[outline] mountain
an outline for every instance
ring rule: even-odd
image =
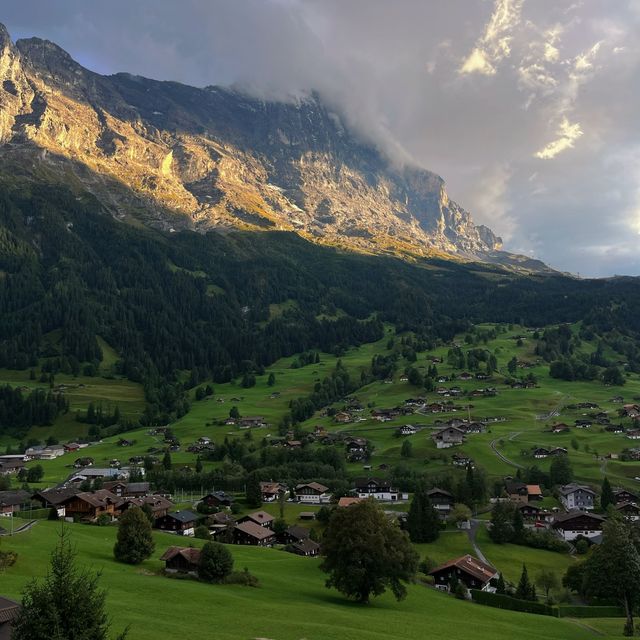
[[[105,77],[85,69],[54,43],[34,38],[12,42],[6,29],[0,25],[0,117],[1,171],[90,191],[116,218],[165,230],[292,230],[309,240],[366,252],[429,256],[447,254],[467,259],[501,263],[525,269],[545,270],[543,263],[500,251],[502,242],[488,227],[475,225],[469,213],[448,198],[443,180],[434,173],[413,167],[394,168],[377,149],[362,142],[316,94],[294,103],[262,101],[232,90],[217,87],[195,88],[172,82],[161,82],[123,73]]]

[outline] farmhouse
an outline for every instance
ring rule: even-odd
[[[148,495],[146,496],[125,498],[123,503],[119,507],[121,512],[123,512],[129,508],[135,506],[141,508],[147,507],[154,521],[167,515],[170,509],[174,506],[172,502],[163,496],[157,495]]]
[[[452,465],[462,467],[473,466],[473,462],[471,458],[467,456],[460,454],[453,454],[452,459]]]
[[[329,502],[331,498],[328,487],[316,482],[309,483],[296,485],[295,491],[296,497],[298,502],[308,504],[324,504]]]
[[[237,523],[233,530],[233,538],[235,544],[260,546],[272,546],[275,541],[275,534],[271,529],[266,526],[262,526],[250,520]]]
[[[268,528],[274,522],[275,518],[267,512],[263,511],[258,511],[246,515],[239,519],[238,518],[238,523],[251,522],[259,526]]]
[[[549,456],[549,450],[545,448],[540,447],[533,449],[533,457],[537,459],[543,459]]]
[[[277,536],[278,542],[282,544],[292,544],[309,538],[310,534],[310,530],[304,527],[293,525]]]
[[[118,507],[122,504],[122,500],[106,489],[100,489],[95,491],[79,493],[68,498],[62,503],[65,509],[65,515],[76,517],[86,520],[93,521],[103,515],[115,517]]]
[[[408,436],[416,434],[418,430],[415,426],[407,424],[402,426],[398,429],[397,433],[402,436]]]
[[[532,501],[539,500],[543,498],[541,489],[539,485],[529,485],[525,483],[508,479],[505,482],[505,489],[510,501],[520,504],[526,504]]]
[[[602,528],[605,518],[599,515],[582,511],[575,511],[570,513],[560,514],[555,517],[552,523],[552,528],[566,541],[573,541],[577,536],[581,535],[594,541],[599,541],[602,534]]]
[[[262,495],[262,502],[273,502],[277,500],[280,496],[286,494],[287,490],[287,486],[281,483],[275,482],[260,482],[260,488]]]
[[[28,508],[31,502],[31,493],[23,490],[8,490],[6,491],[0,491],[0,516],[6,516],[18,512],[24,508]]]
[[[337,412],[334,416],[334,422],[344,424],[349,423],[353,420],[350,414],[346,412]]]
[[[17,473],[26,467],[21,457],[12,459],[6,458],[0,458],[0,475],[8,475]]]
[[[353,497],[341,497],[338,501],[338,507],[349,507],[353,505],[361,502],[362,500],[361,498]]]
[[[314,541],[309,538],[305,538],[291,544],[291,551],[296,554],[307,557],[314,557],[319,555],[320,549],[320,545]]]
[[[200,562],[201,550],[196,548],[171,546],[167,549],[160,559],[165,562],[165,572],[170,573],[177,573],[197,575],[198,569]]]
[[[625,489],[615,489],[613,494],[616,504],[627,502],[633,502],[637,503],[639,500],[639,496]]]
[[[442,518],[446,518],[450,512],[454,502],[453,494],[445,490],[436,487],[429,490],[427,494],[434,508]]]
[[[449,561],[431,570],[428,574],[434,577],[435,584],[436,588],[448,591],[451,580],[454,576],[468,588],[490,591],[494,590],[491,585],[491,581],[498,578],[498,573],[495,568],[468,554]]]
[[[626,432],[626,437],[633,440],[636,440],[640,439],[640,429],[634,429]]]
[[[233,497],[229,495],[223,491],[215,491],[204,496],[200,501],[201,502],[212,508],[221,507],[228,507],[232,505],[234,501]]]
[[[398,490],[392,487],[389,481],[374,478],[356,478],[354,482],[357,496],[362,499],[372,497],[384,501],[396,501],[400,499],[406,499],[408,496],[400,494]]]
[[[464,441],[465,437],[463,431],[455,427],[448,427],[431,435],[438,449],[447,448],[454,446],[461,445]]]
[[[164,516],[157,519],[155,525],[158,529],[186,536],[193,536],[198,519],[198,516],[192,512],[187,510],[183,510],[172,513],[169,513]]]
[[[552,433],[560,433],[569,432],[570,430],[569,426],[565,424],[556,424],[551,429]]]
[[[31,497],[35,502],[39,502],[43,508],[48,508],[55,507],[60,518],[66,516],[65,501],[80,492],[76,487],[69,487],[67,488],[59,488],[49,489],[37,492]]]
[[[559,488],[559,494],[560,501],[567,511],[580,510],[588,511],[594,509],[595,492],[587,486],[572,483]]]
[[[640,520],[640,508],[637,503],[629,502],[624,502],[616,505],[616,510],[622,514],[628,521],[634,522]]]
[[[241,429],[258,428],[266,426],[266,422],[262,416],[250,416],[248,417],[244,417],[237,420],[237,424]]]
[[[150,490],[150,484],[147,482],[142,482],[130,483],[122,481],[112,481],[103,483],[103,488],[109,491],[119,497],[141,497],[147,495]]]

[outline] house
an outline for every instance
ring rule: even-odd
[[[310,534],[309,528],[293,525],[283,532],[277,538],[278,542],[282,544],[292,544],[309,538]]]
[[[325,504],[329,502],[331,498],[331,494],[329,493],[329,488],[319,483],[313,482],[309,483],[296,485],[295,491],[296,497],[298,502],[308,504]]]
[[[148,495],[140,497],[126,497],[119,508],[122,513],[129,508],[135,506],[140,508],[144,508],[149,511],[154,521],[167,515],[174,506],[172,502],[163,496],[159,495]]]
[[[199,516],[188,510],[183,510],[167,514],[157,519],[154,525],[159,529],[170,532],[177,533],[178,535],[193,536],[198,522]]]
[[[605,518],[599,515],[582,511],[572,511],[571,513],[559,514],[555,516],[551,526],[558,534],[562,538],[566,541],[570,542],[581,536],[597,541],[599,540],[602,534],[602,529]]]
[[[485,433],[486,427],[482,422],[473,421],[475,422],[463,423],[459,428],[468,434]]]
[[[631,502],[638,503],[640,498],[635,494],[624,489],[617,489],[613,491],[613,494],[616,504],[627,502]]]
[[[37,446],[27,448],[25,452],[25,458],[32,460],[52,460],[64,455],[65,451],[64,447],[60,445],[47,446],[49,447]]]
[[[80,449],[80,445],[78,443],[72,442],[73,443],[68,443],[64,445],[63,446],[65,453],[70,453],[78,451]]]
[[[271,526],[275,519],[272,515],[264,511],[258,511],[246,515],[238,520],[238,523],[251,522],[259,526],[267,528]]]
[[[549,455],[551,456],[566,455],[568,454],[568,450],[566,448],[560,447],[555,447],[549,450]]]
[[[442,518],[446,518],[449,514],[454,503],[454,495],[447,491],[436,487],[427,491],[427,495],[435,509]]]
[[[461,445],[465,440],[464,432],[458,428],[454,427],[447,427],[431,435],[438,449],[447,448],[454,446]]]
[[[83,468],[82,470],[75,473],[70,476],[67,481],[69,483],[80,483],[86,480],[94,480],[98,478],[105,480],[105,479],[114,481],[121,479],[127,479],[129,476],[129,471],[124,468]],[[142,468],[140,472],[144,471]]]
[[[150,491],[150,483],[146,482],[141,482],[131,483],[123,481],[110,481],[104,483],[102,488],[112,492],[115,495],[119,497],[141,497],[147,495]]]
[[[94,464],[94,459],[90,457],[81,457],[77,459],[76,459],[73,464],[74,468],[82,468],[86,467],[91,466]]]
[[[537,459],[543,459],[549,456],[549,450],[545,448],[540,447],[533,449],[533,457]]]
[[[18,616],[21,608],[20,604],[12,600],[0,596],[0,640],[10,640],[12,633],[12,623]]]
[[[79,490],[75,487],[69,487],[65,488],[55,488],[36,492],[32,497],[33,500],[41,504],[43,508],[56,508],[59,517],[64,517],[66,514],[65,503],[67,499],[79,493]]]
[[[559,488],[559,497],[562,504],[567,511],[580,510],[588,511],[594,509],[595,492],[587,486],[570,483]]]
[[[19,472],[25,468],[25,464],[21,456],[19,459],[8,459],[6,458],[0,459],[0,475],[8,475],[15,474]]]
[[[7,490],[5,491],[0,491],[0,516],[9,516],[26,508],[28,508],[31,503],[31,493],[23,490]]]
[[[385,422],[390,421],[397,417],[401,413],[396,409],[382,409],[378,410],[371,411],[371,418],[381,422]]]
[[[94,521],[102,515],[106,515],[112,518],[116,516],[117,511],[123,500],[106,489],[100,489],[95,491],[81,492],[71,496],[62,502],[65,509],[65,515],[80,518],[84,520]]]
[[[495,568],[468,554],[449,561],[431,570],[428,575],[433,576],[435,587],[442,590],[448,590],[453,577],[470,589],[476,589],[486,591],[492,591],[491,581],[499,577],[498,573]]]
[[[616,510],[622,514],[629,521],[634,522],[640,520],[640,506],[633,502],[624,502],[616,505]]]
[[[398,434],[402,436],[408,436],[416,434],[418,430],[415,426],[407,424],[400,427],[397,431]]]
[[[228,494],[223,491],[214,491],[204,496],[200,501],[205,504],[210,508],[223,507],[229,507],[234,503],[234,498]]]
[[[314,557],[319,555],[320,551],[320,545],[314,541],[309,538],[306,538],[290,544],[290,548],[292,552],[302,556],[309,557]]]
[[[538,519],[539,514],[541,513],[542,509],[536,505],[527,503],[522,503],[517,506],[517,508],[521,513],[525,520]]]
[[[262,416],[251,416],[247,417],[244,417],[237,420],[237,425],[242,429],[267,427],[265,420]]]
[[[457,376],[460,380],[467,381],[472,380],[474,376],[471,373],[467,372],[462,372]]]
[[[564,423],[561,423],[553,425],[551,430],[553,433],[557,433],[570,432],[570,426]]]
[[[473,462],[471,458],[467,456],[460,454],[454,454],[452,457],[452,465],[462,467],[473,466]]]
[[[626,432],[626,437],[633,440],[636,440],[640,439],[640,429],[634,429]]]
[[[262,495],[262,502],[273,502],[277,500],[287,492],[287,486],[281,483],[275,482],[260,482],[260,487]]]
[[[337,506],[342,508],[349,507],[362,501],[362,498],[354,497],[341,497],[338,501]]]
[[[527,504],[528,502],[542,499],[542,492],[539,485],[527,484],[519,481],[507,480],[505,483],[505,489],[510,501],[520,504]]]
[[[622,425],[608,424],[605,427],[605,431],[608,432],[617,434],[622,433],[624,432],[624,428]]]
[[[371,497],[383,501],[396,501],[402,499],[408,499],[408,494],[400,494],[398,490],[392,487],[389,481],[373,478],[357,478],[354,480],[355,490],[358,497],[364,499]]]
[[[271,529],[266,526],[262,526],[250,520],[247,520],[236,524],[233,530],[233,539],[235,544],[261,546],[272,546],[276,539],[275,534]]]
[[[578,419],[576,420],[575,421],[575,427],[583,429],[587,429],[591,428],[592,424],[591,420],[582,419]]]
[[[344,424],[349,423],[353,420],[350,414],[346,412],[337,412],[334,416],[334,422]]]
[[[165,562],[165,572],[170,573],[177,573],[197,575],[200,562],[201,550],[196,548],[171,546],[167,549],[161,557],[160,560]]]

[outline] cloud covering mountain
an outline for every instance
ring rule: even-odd
[[[5,0],[1,17],[15,37],[38,35],[59,43],[83,64],[104,74],[124,70],[162,79],[172,79],[195,85],[238,84],[261,96],[288,99],[315,88],[367,139],[376,143],[396,164],[415,164],[436,170],[448,181],[450,195],[505,238],[508,249],[536,255],[556,267],[586,274],[640,273],[640,255],[636,248],[640,231],[640,136],[636,122],[640,104],[640,3],[636,0],[559,2],[550,0],[449,0],[445,2],[362,0],[244,0],[233,2],[188,0],[91,3],[76,0],[53,4],[45,0]]]

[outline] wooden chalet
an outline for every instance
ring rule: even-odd
[[[275,519],[272,515],[264,511],[258,511],[246,515],[238,519],[238,523],[248,522],[252,522],[259,526],[268,528],[272,525]]]
[[[20,511],[26,508],[28,508],[31,503],[31,493],[23,490],[9,490],[5,491],[0,491],[0,516],[6,516]]]
[[[167,514],[157,519],[155,525],[158,529],[186,536],[193,536],[199,519],[199,515],[187,510],[183,510]]]
[[[245,545],[262,546],[270,547],[275,543],[276,539],[275,533],[268,527],[257,524],[251,520],[247,520],[236,524],[233,530],[233,539],[235,544]]]
[[[21,605],[14,601],[0,596],[0,640],[10,640],[12,633],[12,625],[20,613]]]
[[[109,491],[119,497],[127,498],[132,497],[141,497],[147,495],[150,490],[150,482],[139,482],[131,483],[124,481],[110,481],[103,483],[103,488]]]
[[[495,568],[468,554],[449,561],[431,570],[428,575],[433,576],[436,588],[449,591],[449,585],[454,577],[469,589],[492,590],[491,581],[498,578],[498,573]]]
[[[85,492],[81,492],[66,499],[62,504],[65,509],[65,515],[79,518],[85,520],[93,521],[105,514],[113,519],[116,515],[123,500],[105,489],[100,489],[95,491]]]
[[[633,502],[623,502],[616,505],[616,510],[624,516],[626,520],[633,522],[640,520],[640,507],[637,503]]]
[[[309,538],[306,538],[295,542],[290,545],[290,550],[295,554],[307,557],[314,557],[319,555],[320,551],[320,544],[314,541]]]
[[[78,494],[79,493],[79,489],[75,487],[67,487],[65,488],[54,488],[36,492],[32,497],[33,501],[39,503],[44,508],[56,508],[59,517],[65,517],[66,511],[65,502],[70,498]]]
[[[278,500],[280,496],[286,494],[287,490],[287,486],[281,483],[275,482],[260,482],[260,488],[262,495],[262,502],[273,502]]]
[[[613,494],[616,504],[627,502],[640,502],[639,496],[625,489],[617,489],[613,491]]]
[[[464,432],[458,428],[454,427],[448,427],[438,431],[431,435],[438,449],[447,448],[454,446],[460,445],[464,442],[465,436]]]
[[[605,517],[584,511],[572,511],[574,512],[556,515],[551,526],[565,541],[574,541],[579,535],[592,540],[597,543],[601,538],[602,534],[602,528],[605,521]]]
[[[25,469],[25,464],[22,458],[0,458],[0,475],[11,475],[19,473],[21,470]]]
[[[123,512],[132,507],[147,508],[149,511],[154,521],[167,515],[174,506],[172,502],[163,496],[159,495],[148,495],[146,496],[125,498],[123,502],[120,506],[120,511]]]
[[[331,498],[328,487],[316,482],[297,485],[295,489],[296,498],[298,502],[308,504],[325,504],[329,502]]]
[[[449,515],[454,503],[454,498],[453,494],[445,490],[436,487],[429,490],[427,494],[434,508],[443,519]]]
[[[197,575],[200,562],[201,550],[196,548],[171,546],[167,549],[160,559],[165,562],[165,572],[170,573],[177,573]]]
[[[215,491],[208,494],[201,498],[200,502],[204,503],[206,505],[211,508],[229,507],[233,504],[234,500],[232,496],[228,494],[223,491]]]
[[[309,538],[310,534],[309,528],[293,525],[281,534],[277,536],[277,539],[280,544],[292,544]]]

